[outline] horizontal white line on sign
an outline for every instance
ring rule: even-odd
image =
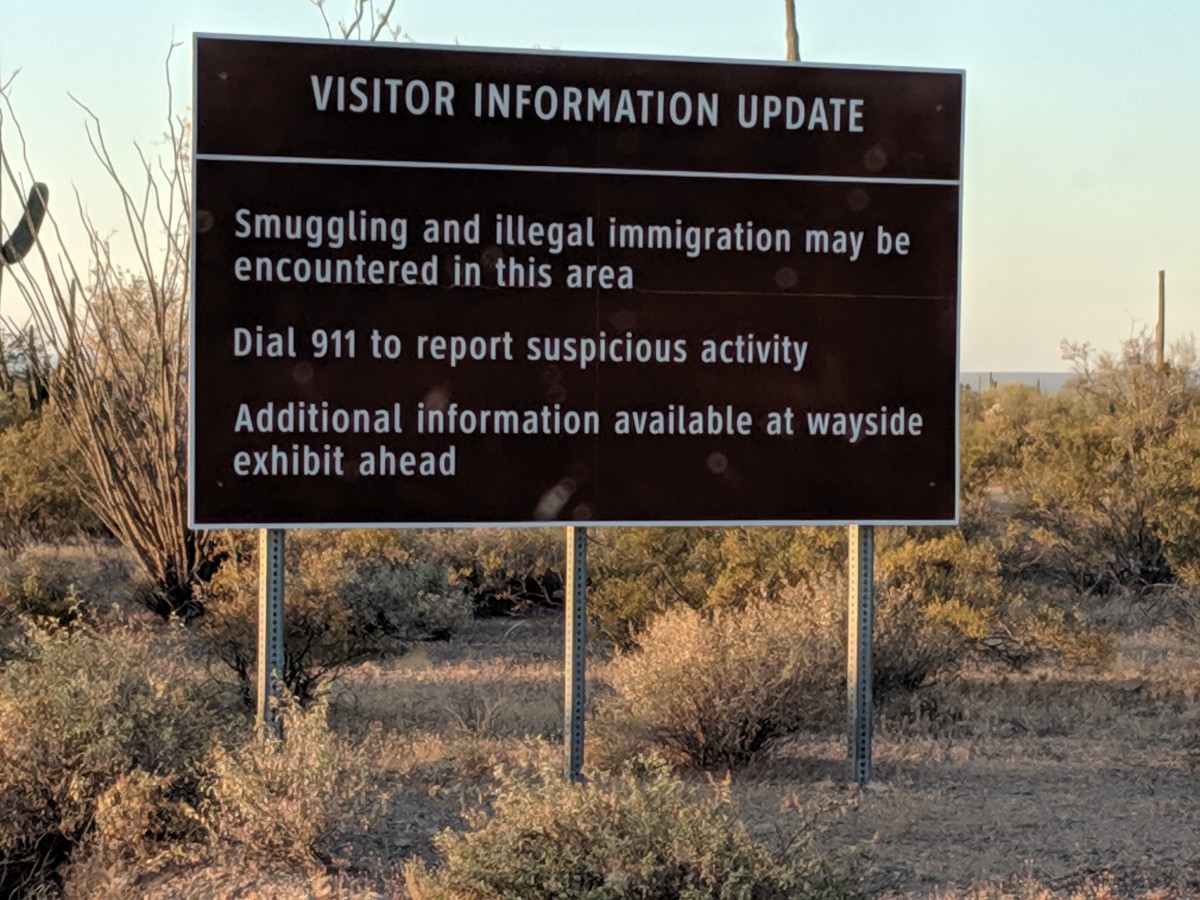
[[[656,520],[521,520],[513,522],[476,521],[472,522],[444,522],[440,521],[343,523],[339,521],[329,522],[302,522],[298,523],[266,522],[199,523],[189,519],[189,528],[196,530],[253,530],[270,529],[293,530],[326,530],[337,529],[352,530],[385,529],[391,530],[507,528],[547,528],[571,526],[593,528],[626,527],[802,527],[842,527],[853,525],[892,527],[958,526],[960,519],[956,517],[943,519],[879,519],[867,520],[845,519],[778,520],[736,519]]]
[[[606,167],[582,167],[425,161],[269,156],[207,153],[197,155],[196,160],[222,162],[244,162],[270,164],[286,164],[460,170],[532,172],[540,173],[647,176],[748,180],[841,183],[896,184],[926,186],[960,186],[961,180],[858,176],[832,176],[774,173],[759,173],[641,169]]]
[[[776,292],[767,292],[759,290],[741,291],[732,290],[722,291],[689,290],[685,289],[657,289],[634,287],[633,292],[638,294],[659,295],[751,297],[776,298],[841,299],[904,300],[930,301],[935,300],[954,300],[953,295],[893,294],[836,293],[780,291]]]

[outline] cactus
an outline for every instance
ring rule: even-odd
[[[48,187],[43,183],[34,183],[20,220],[7,241],[0,245],[0,276],[5,265],[14,265],[21,261],[33,246],[36,240],[38,230],[45,216],[48,200]],[[34,365],[31,351],[30,383],[26,387],[31,410],[38,410],[50,397],[45,383]],[[2,340],[0,342],[0,390],[9,397],[14,395],[15,381],[9,369]]]
[[[48,200],[48,187],[42,183],[35,183],[31,189],[24,213],[9,239],[0,246],[0,265],[15,265],[25,256],[32,247],[36,239],[37,232],[45,216]]]

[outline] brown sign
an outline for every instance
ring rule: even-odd
[[[951,523],[957,516],[957,352],[962,74],[197,37],[191,492],[192,520],[198,527],[535,523]]]

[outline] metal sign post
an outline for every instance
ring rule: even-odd
[[[280,529],[261,529],[259,533],[259,609],[256,686],[257,690],[256,723],[262,735],[273,734],[275,738],[282,738],[282,722],[278,715],[277,704],[282,694],[282,676],[284,660],[283,615],[285,530]]]
[[[873,713],[872,654],[874,585],[874,526],[850,525],[848,529],[849,541],[849,582],[847,670],[848,781],[863,786],[871,779]]]
[[[587,631],[586,612],[586,550],[587,528],[578,526],[566,526],[566,559],[564,645],[564,776],[567,781],[577,783],[583,780],[581,773],[584,750],[584,709],[586,697],[585,672]]]

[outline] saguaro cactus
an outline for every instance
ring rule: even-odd
[[[48,187],[43,183],[34,183],[20,220],[7,241],[0,245],[0,277],[6,265],[14,265],[21,261],[33,246],[46,212],[48,200]],[[30,374],[31,381],[27,388],[31,408],[37,410],[48,398],[48,392],[44,382],[35,367],[31,367]],[[9,369],[2,340],[0,340],[0,389],[9,396],[14,394],[15,381]]]
[[[48,187],[43,183],[34,183],[24,208],[24,213],[9,238],[0,248],[0,266],[19,263],[33,246],[39,228],[45,216],[48,200]]]

